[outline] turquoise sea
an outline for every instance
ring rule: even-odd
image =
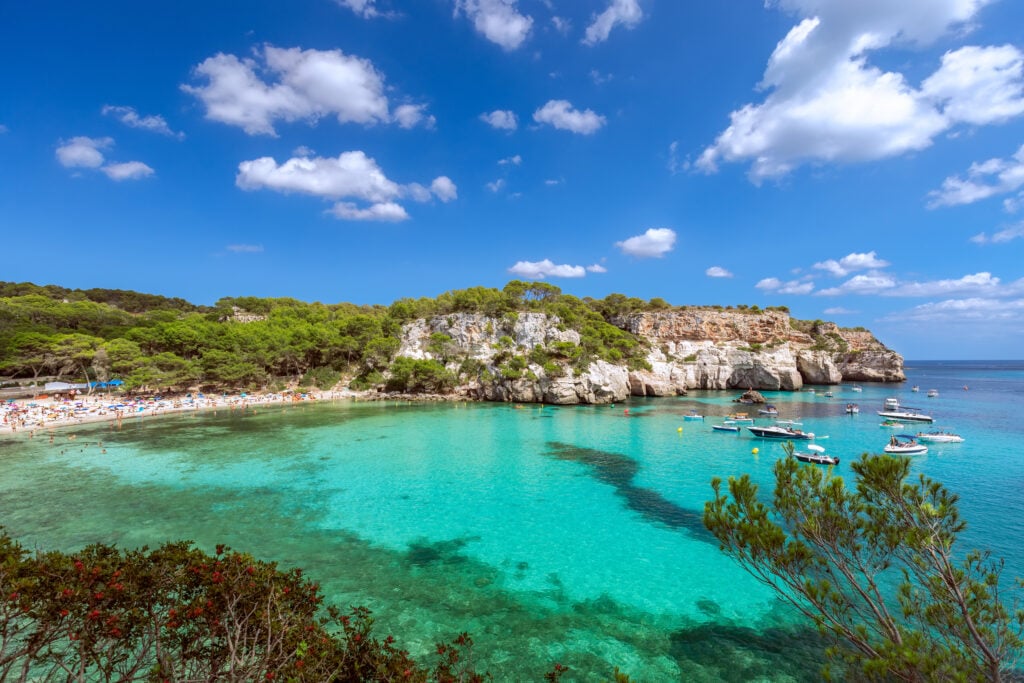
[[[613,406],[550,407],[477,404],[322,403],[141,420],[114,431],[107,424],[57,431],[52,445],[44,434],[3,436],[0,442],[0,524],[29,547],[72,550],[97,540],[131,547],[189,538],[208,551],[221,542],[289,566],[300,566],[320,581],[329,600],[341,606],[366,605],[374,611],[381,634],[391,633],[414,654],[428,659],[434,643],[466,630],[475,637],[474,660],[501,680],[537,680],[556,661],[572,667],[570,680],[604,680],[616,665],[638,680],[737,681],[817,681],[820,661],[814,635],[795,614],[720,552],[699,522],[711,478],[747,473],[770,488],[772,463],[783,453],[778,443],[710,429],[737,406],[730,401],[741,392],[695,392],[681,398],[637,399]],[[875,412],[890,395],[935,416],[935,428],[948,428],[966,437],[962,444],[932,444],[928,454],[914,457],[914,469],[941,481],[961,495],[961,512],[968,523],[961,549],[984,547],[1005,558],[1007,577],[1024,575],[1024,362],[929,362],[907,362],[905,384],[817,387],[815,392],[765,393],[784,419],[799,419],[829,453],[842,458],[839,474],[863,451],[880,452],[889,437]],[[703,422],[683,419],[692,408],[707,416]],[[860,415],[844,414],[848,401],[860,404]]]

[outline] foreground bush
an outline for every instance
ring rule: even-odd
[[[332,607],[323,608],[319,586],[303,576],[300,569],[283,571],[277,565],[219,547],[212,557],[187,543],[169,543],[155,550],[122,551],[107,545],[92,545],[73,555],[50,551],[32,556],[0,529],[0,680],[135,681],[405,681],[470,682],[490,680],[467,664],[472,639],[463,633],[451,643],[437,645],[438,660],[431,669],[412,660],[407,651],[397,649],[391,636],[379,640],[372,632],[373,619],[367,609],[355,608],[347,615]],[[557,665],[545,678],[556,682],[566,668]]]

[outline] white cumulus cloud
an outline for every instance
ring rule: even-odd
[[[660,258],[673,249],[677,238],[676,232],[668,228],[651,228],[641,235],[633,236],[625,240],[614,243],[623,253],[640,258]]]
[[[455,183],[447,176],[439,176],[432,181],[431,186],[431,190],[442,202],[446,203],[457,198],[457,188]]]
[[[595,263],[586,267],[586,271],[588,272],[601,274],[607,272],[607,268],[606,268],[600,264]]]
[[[104,162],[104,154],[99,150],[108,148],[114,144],[113,139],[108,137],[100,138],[92,138],[85,136],[77,136],[62,142],[56,151],[57,160],[64,166],[70,168],[78,167],[91,168],[99,168]]]
[[[395,108],[393,115],[393,119],[401,128],[410,129],[421,124],[426,128],[433,128],[436,123],[436,118],[426,113],[427,104],[404,104]]]
[[[518,120],[516,114],[509,110],[496,110],[491,112],[481,114],[479,118],[494,128],[504,130],[515,131],[518,125]]]
[[[562,265],[556,265],[549,258],[538,262],[520,261],[509,268],[508,272],[524,277],[536,279],[543,279],[547,277],[570,278],[580,278],[585,276],[587,269],[582,266]]]
[[[635,27],[643,19],[643,13],[638,0],[612,0],[603,12],[594,16],[586,29],[582,42],[587,45],[594,45],[607,40],[613,28],[618,24],[628,29]]]
[[[718,266],[714,266],[707,268],[705,272],[706,276],[714,278],[729,278],[733,277],[733,273],[722,267]]]
[[[358,200],[370,206],[361,206],[351,201],[338,201],[330,211],[335,216],[349,220],[375,220],[398,221],[408,218],[406,211],[396,200],[407,197],[419,202],[429,200],[431,192],[444,202],[456,198],[456,186],[446,175],[435,178],[429,189],[418,182],[402,185],[389,179],[373,158],[360,151],[348,151],[336,157],[294,157],[279,165],[271,156],[239,163],[236,186],[247,191],[266,189],[284,193],[301,193],[332,200]]]
[[[328,212],[340,219],[354,221],[369,221],[398,222],[406,220],[410,217],[402,206],[393,202],[384,202],[375,204],[362,208],[351,202],[336,202]]]
[[[1021,53],[1015,47],[964,47],[947,53],[933,74],[917,88],[900,72],[883,70],[868,61],[872,53],[898,44],[928,44],[951,29],[966,25],[988,0],[902,0],[898,3],[839,0],[780,0],[776,5],[801,17],[799,23],[779,42],[769,60],[760,88],[768,93],[762,102],[748,104],[732,112],[729,126],[700,156],[697,167],[713,173],[721,162],[751,162],[750,177],[755,182],[782,175],[807,162],[860,162],[886,158],[929,147],[937,135],[960,123],[976,125],[1000,121],[1023,113]]]
[[[1024,186],[1024,144],[1008,159],[994,158],[972,164],[967,171],[967,177],[953,176],[947,177],[939,190],[932,191],[929,195],[929,207],[934,208],[938,207],[970,204],[997,195],[1011,193]]]
[[[844,277],[853,271],[884,268],[890,263],[878,258],[875,251],[865,253],[852,253],[838,260],[830,259],[823,262],[815,263],[813,267],[817,269],[825,270],[838,277]]]
[[[173,131],[163,117],[159,115],[140,116],[134,108],[129,106],[121,106],[105,105],[100,112],[104,115],[113,116],[129,127],[141,129],[180,139],[185,139],[184,133]]]
[[[345,7],[351,10],[357,15],[367,18],[371,18],[381,16],[381,14],[375,5],[375,0],[334,0],[338,5]]]
[[[500,165],[520,165],[522,161],[522,157],[517,154],[510,157],[505,158],[501,159],[497,162]]]
[[[551,100],[534,112],[533,119],[538,123],[545,123],[561,130],[566,130],[579,134],[589,135],[600,129],[606,122],[606,118],[589,109],[581,111],[574,109],[569,101],[563,100]]]
[[[505,188],[506,182],[503,178],[499,178],[492,182],[486,183],[486,188],[492,192],[496,193]]]
[[[799,295],[808,294],[814,290],[814,283],[804,280],[793,280],[785,282],[773,277],[761,279],[754,287],[762,290],[782,294],[794,294]]]
[[[255,51],[253,58],[240,59],[234,55],[220,53],[203,61],[193,71],[195,79],[207,81],[201,85],[181,85],[182,90],[198,98],[206,108],[206,118],[239,127],[251,135],[262,134],[276,136],[275,122],[305,121],[315,123],[322,117],[333,115],[340,123],[379,124],[395,122],[405,127],[422,123],[432,125],[433,117],[427,116],[423,105],[402,105],[391,114],[384,79],[369,60],[345,54],[340,50],[322,50],[294,48],[281,48],[268,45]]]
[[[464,13],[473,23],[475,29],[487,39],[509,51],[517,49],[528,38],[533,22],[532,17],[518,13],[516,0],[455,0],[455,14]]]
[[[152,175],[156,172],[145,163],[137,161],[130,161],[121,163],[114,163],[103,166],[100,170],[113,180],[117,181],[141,179]]]

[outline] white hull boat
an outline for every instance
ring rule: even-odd
[[[830,456],[826,454],[824,448],[810,443],[807,447],[809,452],[794,452],[793,455],[798,461],[815,464],[826,465],[837,465],[840,461],[838,457]]]
[[[920,444],[912,435],[894,435],[890,440],[889,444],[884,447],[884,452],[888,454],[901,454],[905,455],[922,454],[927,453],[928,449],[926,445]]]
[[[965,440],[962,436],[948,432],[937,431],[935,432],[921,432],[917,433],[916,438],[919,442],[934,443],[961,443]]]
[[[920,413],[897,410],[893,411],[883,410],[876,413],[886,419],[911,421],[918,422],[933,422],[933,417]]]
[[[761,438],[799,440],[808,440],[814,438],[814,434],[810,433],[778,426],[766,426],[762,427],[748,426],[747,429],[756,436]]]

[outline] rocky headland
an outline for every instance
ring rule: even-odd
[[[644,362],[621,363],[603,360],[569,362],[573,349],[581,344],[581,335],[556,316],[536,311],[497,318],[478,313],[459,313],[411,321],[403,326],[398,356],[422,360],[436,360],[453,369],[466,367],[467,361],[476,368],[475,378],[458,388],[458,393],[483,400],[564,404],[617,402],[632,396],[684,396],[689,389],[747,389],[797,391],[806,384],[833,385],[844,381],[903,382],[903,357],[883,345],[868,330],[840,328],[832,322],[795,320],[784,310],[689,308],[627,314],[611,320],[612,324],[633,336],[645,351]]]

